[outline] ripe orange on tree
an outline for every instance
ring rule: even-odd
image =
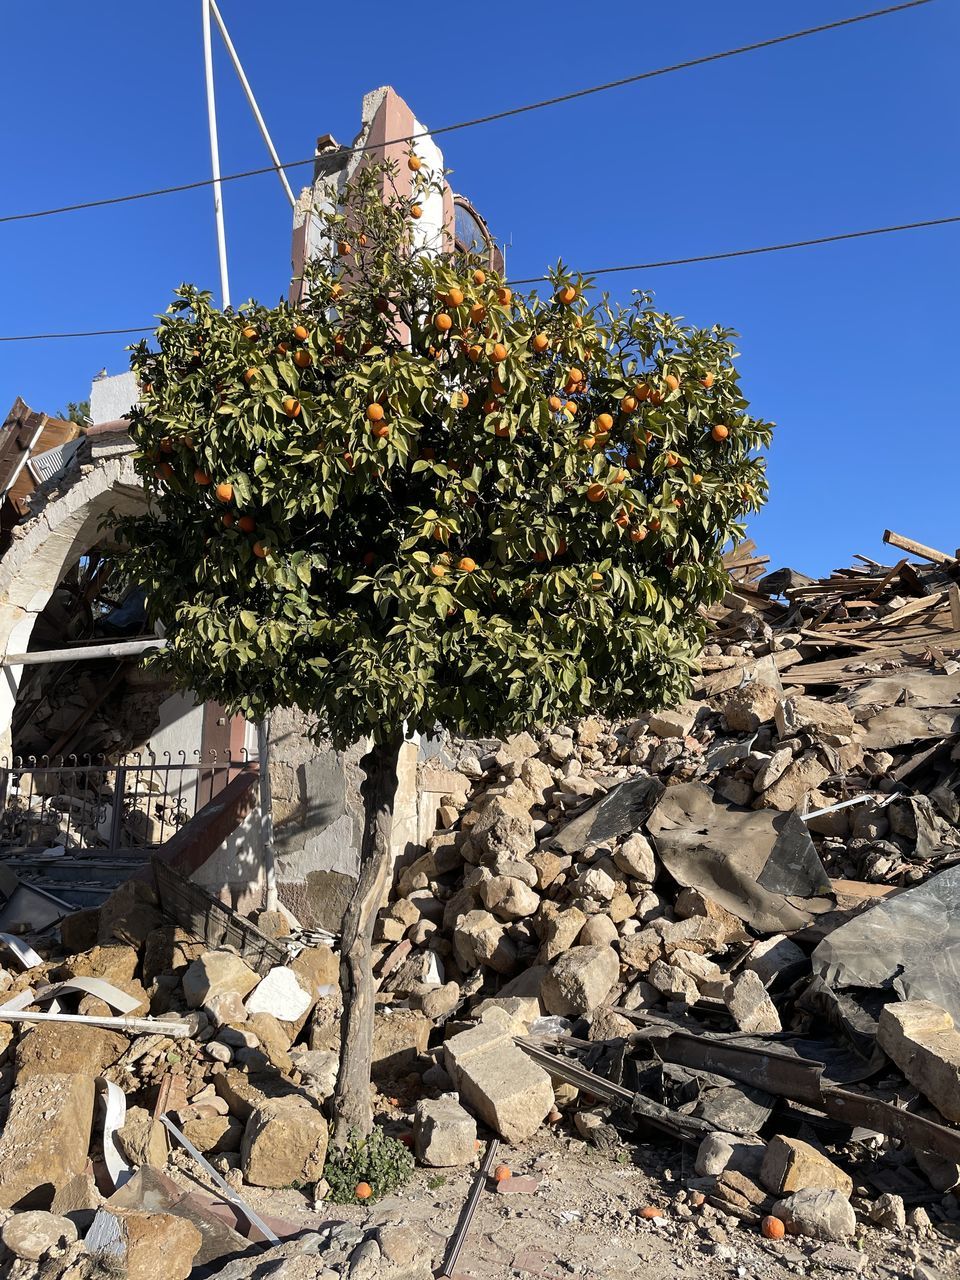
[[[407,162],[408,169],[413,172],[416,172],[420,170],[422,166],[422,159],[416,155],[409,155]]]
[[[410,217],[416,220],[422,216],[423,211],[421,206],[415,204],[410,207]]]
[[[647,531],[646,527],[642,525],[638,525],[631,529],[629,536],[632,542],[642,542],[647,536]]]
[[[256,368],[250,367],[244,371],[243,378],[244,382],[249,385],[259,374],[259,372]]]
[[[631,395],[627,395],[621,399],[619,408],[623,414],[631,414],[637,409],[637,401],[635,397]]]
[[[264,545],[260,541],[256,541],[253,545],[252,549],[254,554],[257,558],[266,558],[269,552],[269,548]]]
[[[173,478],[174,474],[174,470],[172,466],[169,462],[163,462],[155,469],[155,475],[158,479],[169,480]]]
[[[566,412],[571,416],[575,416],[578,411],[578,406],[572,400],[568,400],[563,407]]]
[[[483,304],[478,302],[471,305],[469,312],[469,318],[473,324],[480,324],[484,319],[486,315],[486,308]]]
[[[284,413],[291,417],[295,417],[299,416],[301,409],[300,403],[293,397],[287,396],[282,402],[282,406]]]
[[[447,332],[452,328],[453,322],[451,317],[445,312],[441,311],[434,316],[434,327],[441,332]]]
[[[342,256],[346,256],[352,254],[352,248],[349,242],[344,240],[338,241],[337,252]]]
[[[680,379],[675,375],[671,374],[667,374],[664,379],[664,383],[671,392],[678,389],[680,385]]]
[[[586,495],[589,501],[597,504],[606,498],[607,494],[606,488],[601,484],[597,482],[593,482],[587,487]]]
[[[256,525],[255,518],[248,514],[239,517],[237,523],[240,530],[246,533],[250,533],[254,532]]]
[[[472,274],[472,279],[474,284],[479,286],[485,283],[486,276],[482,269],[477,268]]]
[[[309,335],[307,328],[301,324],[297,324],[293,330],[293,334],[296,339],[300,341],[305,341]]]
[[[490,356],[491,360],[498,363],[504,361],[507,357],[508,353],[507,348],[503,343],[497,342],[493,348]]]
[[[558,301],[564,305],[571,305],[577,297],[577,288],[568,285],[563,287],[558,291],[556,296]]]
[[[430,574],[438,579],[446,575],[446,566],[440,563],[435,563],[430,566]]]
[[[596,438],[593,436],[586,436],[581,438],[580,443],[581,447],[589,451],[593,450],[596,444]]]
[[[712,388],[715,380],[715,375],[711,372],[707,372],[701,380],[701,385],[707,389]]]
[[[472,558],[467,556],[460,559],[457,566],[459,570],[465,573],[473,572],[477,566],[475,560]]]
[[[232,501],[234,494],[234,489],[232,484],[228,482],[221,482],[215,486],[215,495],[219,501],[226,504]]]
[[[365,411],[366,418],[369,422],[374,423],[382,421],[384,417],[384,411],[383,406],[375,402],[368,405]]]
[[[729,437],[729,430],[727,426],[723,424],[715,424],[711,430],[711,436],[715,442],[723,442]]]
[[[650,394],[651,388],[644,382],[640,382],[635,387],[633,393],[638,402],[642,402],[648,399]]]
[[[235,522],[235,518],[233,514],[228,512],[221,516],[221,524],[227,528],[231,528]]]
[[[498,302],[502,305],[508,305],[512,299],[512,290],[509,288],[504,286],[499,288],[498,289],[497,294]]]
[[[199,486],[208,486],[211,482],[211,477],[209,473],[203,469],[198,467],[194,472],[194,481]]]
[[[464,296],[463,292],[459,287],[455,286],[448,290],[445,296],[441,300],[446,302],[450,307],[458,307],[464,302]]]
[[[563,402],[559,396],[551,395],[548,399],[549,408],[554,412],[559,412],[563,407]]]
[[[694,486],[698,486],[702,483],[703,477],[701,473],[694,473],[691,478],[691,482]]]
[[[311,353],[303,349],[295,351],[293,358],[295,365],[300,368],[306,368],[313,364]]]
[[[583,371],[577,367],[573,367],[568,372],[567,377],[567,381],[573,384],[577,384],[583,381],[584,377]]]
[[[545,333],[536,333],[532,339],[531,344],[535,352],[541,353],[547,349],[549,345],[549,339]]]

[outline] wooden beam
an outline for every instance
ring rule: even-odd
[[[3,656],[0,666],[6,667],[38,665],[93,660],[105,658],[121,658],[139,655],[151,650],[159,650],[166,647],[168,641],[164,638],[155,637],[133,641],[117,642],[81,646],[56,650],[41,650]]]
[[[889,530],[884,530],[883,541],[888,544],[924,560],[941,565],[951,565],[956,563],[956,557],[947,554]]]
[[[960,631],[960,588],[954,583],[949,589],[949,600],[951,615],[951,626],[953,630]]]

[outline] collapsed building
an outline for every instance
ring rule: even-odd
[[[605,1152],[634,1141],[685,1152],[682,1190],[637,1213],[633,1228],[669,1230],[677,1249],[702,1247],[729,1261],[724,1223],[842,1249],[865,1232],[912,1233],[920,1260],[948,1268],[960,1230],[960,1001],[960,560],[887,531],[900,556],[889,566],[865,558],[820,580],[768,566],[748,543],[728,554],[729,593],[708,615],[712,630],[689,701],[614,724],[595,717],[498,741],[416,740],[404,746],[394,826],[394,878],[377,920],[374,1076],[380,1114],[429,1169],[475,1168],[481,1139],[519,1145],[561,1129]],[[0,561],[4,801],[0,824],[0,1051],[0,1208],[8,1274],[88,1277],[91,1260],[143,1275],[162,1232],[166,1274],[252,1275],[252,1268],[304,1256],[302,1227],[250,1205],[251,1195],[304,1185],[322,1203],[329,1113],[339,1051],[338,926],[359,866],[359,754],[322,749],[302,716],[276,713],[266,793],[250,726],[161,682],[138,658],[148,644],[142,595],[113,573],[107,514],[143,505],[122,420],[135,391],[124,376],[94,383],[90,425],[31,495]],[[402,1223],[328,1227],[310,1237],[311,1275],[424,1280],[433,1268]],[[315,180],[297,205],[293,286],[312,247],[311,209],[337,196],[353,153],[320,139]],[[420,131],[407,107],[386,89],[364,101],[364,139],[381,144]],[[448,192],[424,220],[424,235],[475,242],[488,234],[475,212]],[[214,1192],[203,1196],[177,1179],[186,1150]]]

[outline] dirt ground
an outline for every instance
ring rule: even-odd
[[[909,1227],[900,1235],[870,1225],[846,1247],[795,1238],[771,1243],[762,1239],[757,1228],[708,1205],[692,1208],[682,1182],[692,1170],[683,1167],[680,1149],[626,1144],[614,1153],[597,1150],[563,1131],[543,1128],[525,1145],[500,1151],[515,1175],[533,1174],[540,1182],[533,1194],[498,1194],[492,1186],[484,1191],[454,1275],[484,1280],[567,1280],[571,1277],[602,1280],[625,1275],[640,1280],[776,1280],[789,1276],[861,1275],[869,1280],[960,1278],[957,1224],[942,1224],[921,1234]],[[243,1193],[255,1209],[286,1217],[316,1231],[324,1222],[350,1220],[363,1227],[400,1220],[420,1232],[435,1269],[439,1267],[476,1171],[417,1169],[410,1183],[397,1195],[367,1206],[316,1205],[301,1191],[264,1191],[245,1187]],[[663,1210],[663,1216],[650,1221],[639,1218],[639,1211],[649,1205]]]

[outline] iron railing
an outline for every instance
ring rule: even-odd
[[[63,847],[68,854],[87,851],[101,855],[132,849],[157,849],[240,773],[257,768],[244,751],[239,758],[226,754],[153,753],[148,747],[113,761],[98,757],[70,756],[52,761],[47,757],[0,758],[0,854]]]

